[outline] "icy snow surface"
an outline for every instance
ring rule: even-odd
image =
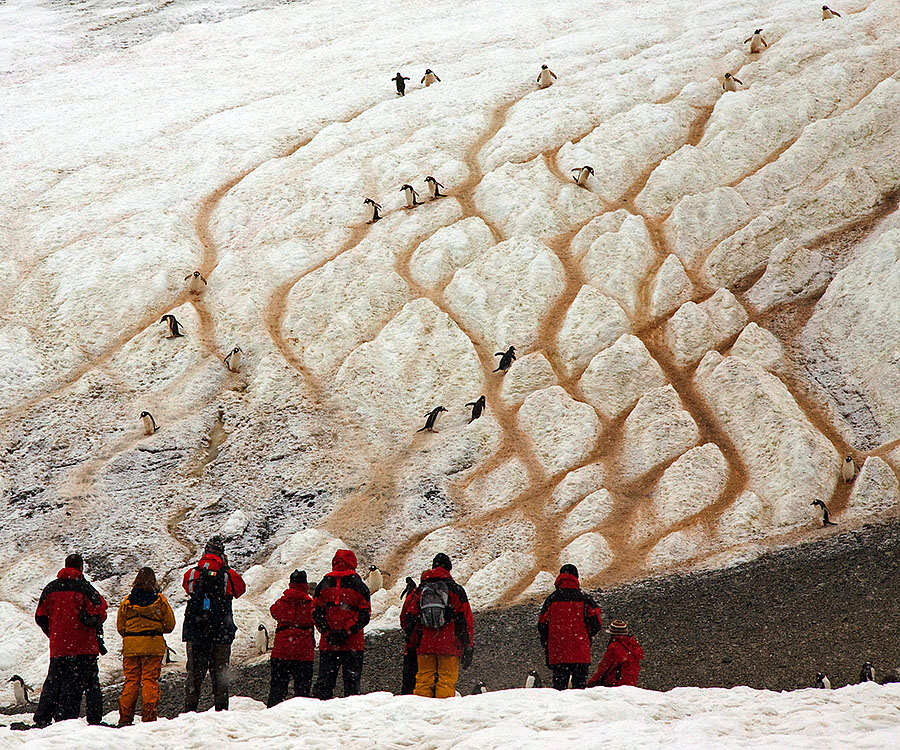
[[[396,625],[398,587],[444,550],[475,603],[494,607],[546,589],[548,572],[575,558],[589,584],[608,584],[739,552],[742,544],[790,544],[821,534],[812,499],[824,499],[841,529],[897,512],[900,427],[900,127],[900,5],[894,0],[846,0],[842,18],[823,23],[816,5],[788,0],[453,2],[448,0],[83,2],[6,1],[0,7],[0,498],[0,666],[37,683],[46,667],[46,643],[30,622],[37,595],[72,548],[86,554],[88,574],[115,605],[141,564],[154,566],[180,613],[180,574],[213,532],[226,534],[231,564],[248,574],[249,593],[237,603],[237,658],[248,658],[256,627],[294,566],[319,579],[340,544],[394,574],[373,604],[380,626]],[[841,459],[851,453],[862,470],[854,487],[839,482]],[[770,47],[752,56],[741,41],[761,26]],[[111,634],[103,679],[116,679],[118,638]],[[200,294],[188,294],[183,277],[197,268],[209,282]],[[186,336],[166,340],[160,316],[176,315]],[[428,201],[424,176],[435,175],[449,197]],[[533,83],[542,62],[560,77],[544,91]],[[221,358],[236,345],[244,351],[239,372],[227,371]],[[412,79],[405,98],[396,97],[390,79],[399,70]],[[400,186],[410,181],[424,204],[406,210]],[[511,344],[519,357],[506,374],[492,372]],[[417,431],[438,404],[446,407],[433,433]],[[367,225],[366,196],[382,204],[383,220]],[[464,405],[484,394],[487,408],[475,423]],[[137,417],[151,411],[161,429],[146,437]],[[588,163],[596,172],[582,188],[570,171]],[[721,77],[730,70],[745,85],[724,94]],[[426,90],[418,81],[427,66],[443,79]]]

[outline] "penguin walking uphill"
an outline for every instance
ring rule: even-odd
[[[749,42],[750,44],[750,54],[758,54],[762,52],[764,48],[768,47],[768,44],[762,36],[763,29],[756,29],[752,35],[744,41],[745,44]]]
[[[427,88],[435,82],[441,82],[441,80],[429,67],[425,72],[425,73],[420,82],[424,84]]]
[[[424,179],[428,187],[431,201],[441,197],[445,197],[445,194],[441,193],[440,189],[444,187],[442,184],[437,181],[434,177],[429,175]]]
[[[241,348],[236,346],[226,355],[223,361],[229,371],[236,373],[240,371],[242,352]]]
[[[380,570],[376,565],[369,565],[369,572],[366,577],[365,582],[369,589],[371,594],[373,594],[384,587],[384,581],[383,576],[387,576],[390,577],[390,574]]]
[[[401,189],[405,194],[406,204],[405,208],[410,208],[421,205],[418,199],[418,193],[409,183],[402,185]]]
[[[500,356],[501,358],[497,368],[492,372],[499,372],[497,371],[507,372],[516,358],[514,346],[510,346],[506,352],[499,352],[495,353],[495,356]]]
[[[536,79],[540,89],[545,89],[552,85],[554,79],[558,77],[549,68],[546,64],[542,64],[540,73]]]
[[[464,405],[472,408],[472,414],[469,422],[470,424],[481,417],[485,410],[486,406],[486,399],[484,395],[481,395],[476,401],[467,403]]]
[[[160,429],[156,424],[152,414],[147,411],[142,411],[140,415],[144,430],[145,435],[151,435]]]
[[[573,175],[573,178],[576,184],[583,187],[586,186],[589,177],[595,174],[593,167],[586,165],[579,168],[574,168],[569,171],[575,174],[577,171],[577,176]]]
[[[29,696],[29,691],[34,690],[25,683],[23,678],[17,674],[14,674],[8,681],[9,683],[13,683],[13,691],[15,703],[16,706],[23,706],[32,702]]]
[[[724,81],[722,85],[724,91],[730,92],[734,92],[738,90],[737,87],[738,84],[742,86],[744,85],[741,80],[734,77],[731,73],[727,72],[724,75]]]
[[[168,334],[166,338],[172,338],[181,337],[184,335],[180,325],[174,315],[170,314],[167,314],[162,316],[159,322],[162,323],[166,323],[168,330]]]
[[[401,96],[405,96],[406,81],[411,80],[407,77],[404,77],[399,71],[396,76],[392,79],[396,85],[397,95]]]
[[[823,519],[822,523],[823,527],[832,526],[836,526],[837,524],[830,520],[829,512],[824,502],[819,499],[815,499],[811,504],[811,505],[820,507],[823,513]]]
[[[829,20],[835,17],[842,18],[841,14],[831,9],[826,5],[822,5],[822,20]]]
[[[841,472],[844,483],[848,483],[852,482],[856,474],[856,466],[851,455],[845,456]]]
[[[378,211],[383,210],[381,205],[369,198],[364,199],[364,205],[369,206],[372,212],[371,216],[367,223],[371,224],[376,222],[382,218]]]
[[[183,278],[187,283],[188,291],[193,294],[199,294],[203,292],[207,285],[207,280],[201,275],[200,271],[195,271]]]
[[[441,412],[446,412],[447,410],[442,406],[438,406],[427,413],[425,425],[416,432],[428,431],[431,432],[437,432],[434,428],[436,420]]]

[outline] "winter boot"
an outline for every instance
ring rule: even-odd
[[[142,722],[151,722],[156,721],[158,717],[157,712],[157,704],[144,704],[142,708]]]

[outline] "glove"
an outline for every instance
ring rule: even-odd
[[[335,630],[326,635],[326,641],[330,646],[338,648],[344,645],[349,637],[349,633],[345,630]]]
[[[467,670],[471,666],[474,652],[474,648],[465,648],[461,658],[460,665],[463,670]]]

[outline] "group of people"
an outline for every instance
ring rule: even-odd
[[[293,695],[332,699],[337,678],[342,673],[345,696],[360,694],[364,651],[364,630],[370,619],[370,590],[357,572],[357,557],[351,550],[340,549],[333,557],[332,567],[310,595],[305,571],[295,569],[283,594],[269,609],[276,626],[270,661],[269,708],[285,700],[293,682]],[[72,553],[55,579],[43,589],[34,618],[50,640],[50,665],[33,720],[36,727],[79,716],[83,697],[89,724],[102,724],[102,701],[97,658],[106,653],[102,628],[107,616],[107,602],[84,577],[82,556]],[[401,693],[438,698],[454,697],[460,669],[468,669],[474,654],[474,619],[465,589],[452,578],[452,559],[440,552],[418,582],[408,578],[400,619],[405,638]],[[609,646],[594,675],[588,680],[591,640],[602,630],[601,609],[581,588],[576,567],[565,564],[539,614],[538,630],[555,689],[636,684],[643,651],[622,620],[611,622]],[[236,631],[231,602],[247,590],[242,577],[229,565],[221,537],[209,539],[200,560],[183,575],[183,588],[188,596],[182,632],[187,654],[184,711],[196,711],[206,673],[210,675],[215,710],[229,708],[229,662]],[[175,616],[150,567],[139,569],[131,590],[119,606],[115,627],[122,638],[124,684],[119,701],[119,727],[133,724],[137,699],[142,696],[142,721],[156,721],[161,668],[168,651],[164,636],[175,629]],[[313,667],[318,630],[319,672],[313,687]]]

